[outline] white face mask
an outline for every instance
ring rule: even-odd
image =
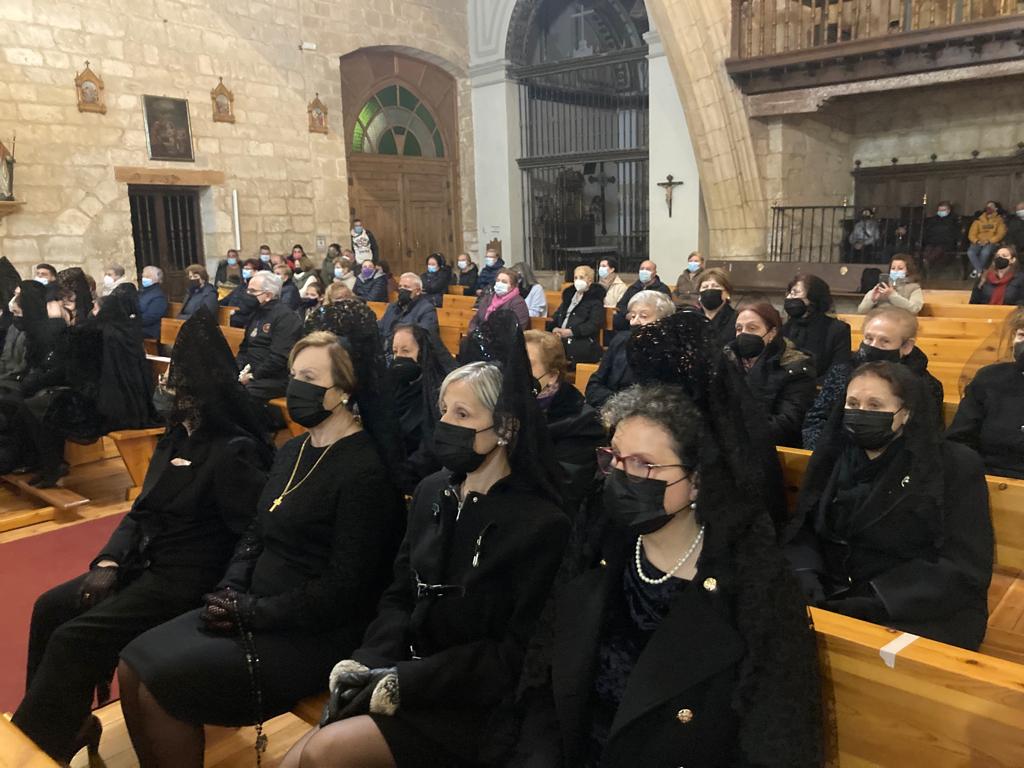
[[[510,286],[506,283],[502,282],[496,282],[494,286],[494,293],[499,296],[503,296],[507,294],[510,290]]]
[[[468,267],[468,262],[464,261],[458,261],[457,263],[459,269],[465,271]]]
[[[641,269],[638,273],[638,277],[640,282],[644,283],[648,283],[652,279],[653,273],[649,270],[645,269]]]
[[[492,267],[496,264],[496,259],[490,257],[486,257],[488,258],[485,258],[485,265],[488,267]]]
[[[947,210],[938,210],[937,212],[937,216],[941,218],[945,218],[949,215],[949,211]]]
[[[103,278],[103,282],[106,287],[114,286],[113,285],[115,281],[114,278],[110,275],[105,275]]]
[[[579,278],[574,280],[574,286],[577,292],[583,293],[588,289],[589,285],[585,279]]]
[[[40,283],[41,285],[46,286],[49,282],[48,277],[38,276],[34,278],[36,282]]]
[[[1016,214],[1019,218],[1024,219],[1024,209],[1016,210]]]

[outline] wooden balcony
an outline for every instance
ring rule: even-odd
[[[732,54],[725,67],[746,94],[774,92],[1014,60],[1024,55],[1024,0],[732,0]]]

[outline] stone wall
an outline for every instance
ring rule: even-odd
[[[249,0],[228,4],[210,0],[1,0],[0,5],[0,138],[6,145],[17,132],[15,194],[26,206],[0,221],[0,255],[6,255],[23,271],[35,261],[46,260],[60,267],[83,263],[95,275],[108,260],[134,264],[127,185],[114,181],[115,166],[218,171],[225,173],[225,182],[208,187],[201,197],[206,260],[215,262],[232,243],[231,190],[238,190],[243,253],[253,252],[261,241],[283,251],[298,241],[312,252],[317,234],[340,241],[349,228],[344,137],[339,135],[342,114],[338,57],[364,47],[387,45],[441,66],[459,79],[461,204],[467,246],[476,241],[473,175],[473,130],[467,73],[466,0]],[[189,99],[195,163],[148,161],[141,94],[163,95]],[[79,113],[73,79],[87,60],[105,83],[106,114]],[[234,92],[235,124],[212,121],[210,93],[220,78]],[[317,91],[328,108],[330,134],[309,134],[306,106]],[[316,51],[300,51],[300,42],[316,43]]]

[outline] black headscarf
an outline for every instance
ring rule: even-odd
[[[412,334],[420,350],[418,361],[421,371],[421,386],[423,398],[423,412],[426,418],[424,425],[425,435],[432,433],[434,425],[441,417],[438,401],[438,397],[443,379],[458,366],[453,357],[437,336],[416,325],[397,325],[393,331],[406,330]]]
[[[693,313],[678,313],[635,331],[627,346],[630,364],[642,383],[657,382],[680,386],[702,412],[706,423],[699,450],[700,480],[699,520],[705,525],[705,542],[700,561],[714,562],[720,581],[735,598],[733,616],[747,647],[734,693],[733,708],[741,718],[740,748],[750,764],[783,768],[820,766],[823,754],[821,697],[816,642],[799,587],[778,545],[766,499],[772,491],[764,474],[764,449],[757,446],[768,438],[760,433],[757,420],[749,423],[756,404],[734,367],[726,363],[703,318]]]
[[[351,357],[356,376],[356,387],[352,397],[363,425],[374,440],[381,456],[387,466],[397,468],[405,459],[403,450],[391,379],[387,374],[387,367],[376,317],[366,303],[356,299],[344,299],[329,305],[312,310],[306,319],[304,329],[306,334],[316,331],[328,331],[337,336]]]
[[[145,352],[137,290],[134,285],[126,283],[118,286],[103,302],[95,322],[102,336],[102,355],[101,384],[97,397],[97,408],[105,420],[108,430],[138,428],[153,424],[156,418],[152,398],[153,393],[152,376]]]
[[[502,373],[502,390],[495,409],[495,418],[508,417],[518,424],[516,438],[510,446],[509,459],[513,477],[517,480],[526,482],[561,507],[563,503],[562,482],[554,470],[557,465],[547,427],[547,421],[537,402],[529,359],[522,330],[514,313],[507,310],[498,310],[479,326],[479,333],[474,334],[474,343],[467,345],[465,362],[489,362],[498,366]]]
[[[64,301],[73,300],[74,304],[73,324],[79,325],[90,319],[93,306],[92,294],[84,272],[81,268],[73,267],[62,270],[57,273],[57,281],[56,296],[58,300]]]
[[[29,369],[40,367],[53,350],[57,335],[64,324],[62,320],[51,320],[47,314],[47,288],[33,279],[20,282],[20,293],[18,301],[22,314],[21,324],[26,336],[26,359]]]

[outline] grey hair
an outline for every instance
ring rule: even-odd
[[[633,310],[635,305],[643,305],[653,309],[659,320],[665,317],[672,315],[676,310],[676,306],[667,295],[659,291],[653,290],[643,290],[634,295],[630,300],[628,304],[627,311]]]
[[[422,289],[423,285],[422,280],[419,275],[411,272],[408,272],[401,274],[399,280],[407,278],[412,281],[417,288]]]
[[[113,263],[108,266],[108,270],[112,272],[119,277],[123,277],[125,274],[125,267],[119,264]]]
[[[278,275],[269,271],[262,270],[257,272],[253,277],[262,277],[262,290],[270,294],[275,298],[279,298],[282,290],[283,282],[282,278]]]
[[[143,272],[147,270],[151,270],[156,276],[156,282],[162,282],[164,274],[162,269],[154,265],[148,265],[144,267]]]
[[[673,448],[684,466],[690,470],[697,466],[702,427],[702,418],[700,412],[688,397],[677,387],[663,384],[635,385],[618,393],[608,400],[601,410],[602,421],[610,434],[623,422],[632,418],[641,417],[653,423],[667,432],[672,440]]]
[[[521,277],[522,281],[525,286],[532,286],[537,284],[538,282],[532,267],[524,261],[520,261],[510,268],[517,273]]]
[[[450,384],[461,381],[466,382],[483,406],[492,412],[496,409],[502,387],[502,375],[500,369],[491,363],[483,362],[475,362],[460,367],[449,373],[442,382],[439,393],[438,406],[441,414],[445,413],[444,397],[447,389]]]

